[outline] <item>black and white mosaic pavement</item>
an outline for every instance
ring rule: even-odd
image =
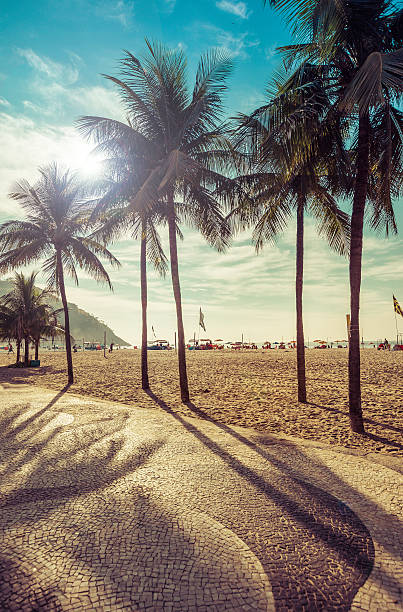
[[[362,459],[271,437],[262,440],[252,432],[174,414],[163,404],[153,411],[24,387],[3,389],[0,405],[1,496],[0,501],[0,609],[21,611],[48,610],[299,610],[383,610],[399,610],[402,604],[400,544],[403,533],[398,515],[400,474]]]

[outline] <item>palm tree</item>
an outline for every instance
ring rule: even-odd
[[[328,109],[328,100],[320,80],[313,80],[309,68],[306,67],[290,80],[289,75],[283,74],[277,76],[272,87],[268,91],[270,98],[267,104],[257,109],[249,116],[240,114],[237,118],[238,128],[235,132],[237,148],[241,147],[250,160],[252,168],[248,175],[238,177],[237,181],[247,191],[240,205],[230,215],[241,229],[254,225],[253,240],[258,252],[265,242],[274,242],[279,234],[286,226],[291,216],[296,212],[296,321],[298,402],[306,402],[305,344],[304,339],[302,305],[304,249],[304,216],[307,211],[317,220],[319,234],[324,234],[332,248],[340,254],[348,254],[349,232],[349,218],[337,205],[334,195],[348,189],[349,159],[343,147],[341,132],[343,128],[338,117],[327,115],[324,120],[324,110]]]
[[[7,221],[0,226],[0,271],[5,272],[44,258],[42,269],[48,277],[48,285],[55,288],[60,294],[63,306],[68,376],[69,384],[74,383],[69,316],[64,277],[66,271],[78,285],[77,266],[93,276],[96,280],[105,282],[112,288],[109,276],[98,257],[105,257],[111,264],[119,265],[118,261],[102,244],[82,234],[91,229],[90,213],[92,209],[87,194],[86,186],[78,180],[77,175],[68,171],[61,171],[55,163],[39,170],[41,177],[33,187],[25,179],[16,184],[9,197],[19,202],[26,213],[28,220],[19,220]]]
[[[145,173],[145,178],[130,206],[137,211],[150,209],[159,202],[164,202],[164,215],[168,225],[171,275],[177,318],[179,376],[182,402],[189,402],[189,392],[186,365],[184,332],[177,246],[178,225],[182,221],[199,230],[209,243],[218,249],[224,249],[229,239],[229,229],[226,225],[220,207],[219,188],[230,181],[222,172],[232,163],[232,153],[225,135],[225,127],[219,124],[222,111],[222,95],[226,88],[225,81],[232,68],[230,60],[214,51],[202,57],[197,70],[193,91],[189,93],[185,58],[182,52],[169,50],[159,44],[151,44],[147,41],[149,54],[141,61],[126,50],[122,63],[121,78],[107,76],[117,87],[129,119],[130,125],[100,117],[82,117],[79,122],[81,132],[94,138],[105,148],[110,140],[120,142],[134,152]]]
[[[364,433],[361,401],[359,316],[364,218],[367,200],[374,204],[372,220],[376,227],[384,219],[388,228],[395,229],[392,201],[399,194],[402,185],[403,127],[403,115],[396,106],[401,99],[403,90],[403,10],[396,10],[391,0],[333,0],[329,2],[308,4],[303,0],[270,0],[271,6],[285,13],[299,39],[298,43],[282,48],[285,62],[290,66],[301,62],[316,66],[323,79],[334,108],[349,116],[355,144],[354,190],[351,222],[350,275],[350,298],[351,320],[349,348],[349,405],[351,430],[358,433]],[[382,187],[369,192],[372,170],[382,175]],[[377,141],[377,147],[372,147],[373,139]]]
[[[35,287],[36,273],[31,273],[30,277],[25,277],[23,273],[15,273],[12,290],[0,298],[0,336],[4,339],[15,339],[17,343],[17,364],[19,361],[21,340],[25,340],[25,354],[24,361],[25,365],[29,366],[29,341],[35,342],[35,359],[38,359],[38,349],[40,337],[53,333],[63,335],[63,331],[57,323],[57,315],[61,310],[54,310],[45,300],[51,297],[51,293],[47,290],[40,290]]]
[[[20,363],[21,344],[23,335],[22,326],[22,322],[19,310],[6,306],[1,299],[0,302],[0,338],[9,342],[14,338],[16,341],[16,363]]]
[[[23,340],[25,345],[24,358],[25,367],[29,365],[29,345],[31,338],[31,333],[33,322],[43,307],[43,303],[40,294],[35,288],[35,282],[36,274],[32,273],[27,279],[22,273],[16,273],[14,277],[12,291],[1,297],[2,335],[15,338],[17,342],[17,363],[19,359],[19,348]]]
[[[63,312],[63,308],[55,309],[49,304],[42,304],[37,310],[32,317],[31,328],[31,337],[35,347],[35,360],[39,360],[39,347],[41,339],[46,339],[65,336],[65,331],[58,321],[58,315]],[[45,290],[40,295],[42,300],[49,292]]]
[[[149,382],[148,369],[147,339],[148,335],[147,324],[147,258],[161,276],[165,276],[167,269],[167,261],[161,243],[157,228],[158,223],[163,221],[161,207],[154,207],[150,210],[134,211],[130,205],[130,193],[134,191],[128,188],[127,180],[120,180],[115,178],[115,185],[109,188],[100,205],[102,209],[109,208],[100,218],[101,227],[92,235],[106,244],[119,237],[129,230],[135,240],[140,238],[140,275],[142,319],[141,369],[142,389],[146,390],[150,388]],[[110,208],[119,203],[124,203],[128,201],[129,203],[116,209]]]
[[[133,238],[141,240],[140,257],[140,275],[142,314],[142,338],[141,359],[142,389],[149,389],[147,342],[147,258],[161,276],[165,276],[167,269],[167,260],[163,250],[157,228],[158,224],[165,221],[163,203],[138,209],[133,209],[132,202],[147,176],[144,160],[139,157],[135,130],[128,119],[128,124],[122,124],[127,130],[124,138],[114,136],[115,121],[105,119],[105,125],[109,135],[108,139],[98,144],[96,150],[100,149],[103,155],[107,153],[109,157],[102,161],[103,178],[97,181],[97,188],[103,192],[103,196],[99,199],[92,216],[97,221],[99,226],[92,236],[106,245],[130,230]],[[133,139],[129,138],[133,132]]]

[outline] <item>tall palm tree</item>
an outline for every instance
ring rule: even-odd
[[[237,148],[241,147],[248,156],[252,166],[250,174],[237,177],[237,181],[245,190],[246,196],[230,215],[241,229],[254,225],[253,240],[258,251],[266,241],[274,242],[279,234],[286,226],[291,216],[296,213],[296,320],[298,400],[306,403],[305,343],[304,339],[302,305],[304,253],[304,216],[307,211],[317,220],[319,234],[325,235],[331,247],[340,254],[348,254],[349,232],[349,218],[337,205],[334,195],[339,195],[349,188],[349,157],[344,150],[342,139],[342,127],[338,117],[324,117],[324,109],[328,109],[328,98],[320,80],[313,80],[309,69],[304,69],[290,81],[289,74],[279,74],[269,90],[269,102],[248,115],[237,115],[238,128],[235,132]],[[312,133],[316,138],[312,144]]]
[[[93,206],[88,199],[87,187],[71,171],[61,171],[55,163],[39,170],[41,179],[32,187],[25,179],[15,185],[10,197],[20,203],[27,216],[27,220],[22,221],[18,220],[8,221],[0,225],[0,271],[5,272],[44,258],[42,269],[48,277],[48,286],[56,289],[60,294],[63,306],[68,378],[69,384],[74,383],[69,316],[64,277],[66,271],[78,285],[77,267],[83,269],[97,280],[105,282],[112,288],[109,276],[98,256],[105,257],[112,265],[119,265],[118,260],[100,243],[84,234],[91,229],[90,214]]]
[[[217,52],[212,52],[202,57],[197,70],[193,91],[189,92],[185,58],[182,51],[170,50],[159,44],[150,44],[147,40],[148,54],[142,61],[127,51],[122,62],[121,78],[107,76],[117,87],[129,119],[130,125],[100,117],[82,117],[78,123],[83,134],[94,137],[105,147],[109,140],[118,140],[135,152],[146,176],[131,204],[132,210],[145,210],[162,201],[168,226],[171,274],[177,317],[179,374],[182,402],[190,401],[186,367],[185,344],[177,246],[177,228],[181,220],[200,231],[210,244],[219,249],[225,248],[230,235],[220,208],[219,187],[230,181],[223,173],[232,162],[232,154],[220,121],[223,108],[222,95],[226,88],[225,82],[232,68],[231,61]]]
[[[140,239],[140,274],[142,317],[141,372],[143,389],[149,389],[147,342],[147,259],[161,276],[165,276],[167,269],[167,260],[163,250],[157,228],[160,222],[164,222],[164,204],[159,202],[150,206],[151,202],[145,207],[133,208],[132,203],[147,177],[148,172],[143,160],[139,155],[136,133],[129,119],[127,124],[121,124],[126,130],[124,138],[115,134],[115,120],[104,119],[108,134],[107,140],[98,143],[96,149],[109,156],[101,162],[103,179],[97,181],[97,189],[103,193],[94,209],[92,217],[98,221],[98,226],[92,236],[106,245],[130,231],[133,238]],[[93,133],[96,143],[98,136]]]
[[[162,221],[160,208],[154,206],[151,210],[133,211],[130,205],[130,191],[126,181],[117,181],[113,188],[108,190],[107,194],[102,199],[102,209],[108,209],[99,217],[101,225],[92,235],[106,244],[120,237],[130,230],[133,239],[140,239],[140,274],[142,321],[141,368],[141,383],[144,390],[149,389],[147,342],[148,335],[147,324],[147,259],[152,264],[154,268],[161,276],[165,276],[167,269],[167,261],[156,226]],[[129,201],[125,206],[117,208],[109,208],[119,203],[123,203]]]
[[[351,430],[358,433],[364,433],[361,400],[359,317],[364,217],[367,200],[374,204],[372,219],[374,225],[379,227],[380,221],[385,220],[388,228],[395,229],[392,201],[402,190],[403,116],[397,107],[403,91],[403,10],[397,10],[391,0],[336,0],[308,3],[304,0],[269,0],[272,7],[285,13],[298,40],[296,44],[281,48],[285,62],[290,66],[300,63],[316,66],[323,79],[334,108],[349,116],[355,145],[354,191],[351,224],[350,273],[350,298],[351,320],[349,348],[349,405]],[[369,192],[372,169],[382,177],[382,185]],[[378,141],[374,151],[372,145],[373,139]]]

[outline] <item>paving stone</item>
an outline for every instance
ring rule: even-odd
[[[0,527],[0,608],[7,610],[199,610],[332,610],[385,610],[393,612],[402,609],[401,568],[402,529],[401,474],[362,457],[294,443],[259,444],[253,431],[179,416],[164,405],[160,411],[151,411],[70,396],[31,388],[0,397]]]

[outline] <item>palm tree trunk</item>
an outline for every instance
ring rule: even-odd
[[[57,268],[58,284],[62,301],[64,311],[65,325],[64,324],[65,330],[66,354],[67,359],[68,383],[71,384],[74,382],[73,368],[72,357],[71,342],[70,331],[69,314],[67,301],[66,296],[64,280],[64,274],[61,255],[61,251],[57,251],[56,255],[57,259]]]
[[[39,339],[35,341],[35,360],[38,360],[39,356],[39,344],[40,340]]]
[[[369,173],[369,119],[367,115],[360,117],[359,124],[358,150],[354,197],[351,224],[351,238],[349,271],[350,277],[350,299],[351,317],[349,347],[349,414],[351,431],[364,434],[361,400],[360,367],[359,309],[360,305],[360,294],[362,259],[363,225]]]
[[[302,192],[298,195],[297,216],[297,228],[296,251],[296,315],[297,337],[297,367],[298,389],[298,401],[306,404],[306,384],[305,361],[305,349],[304,342],[302,297],[303,291],[303,268],[304,246],[304,218],[305,198]]]
[[[24,364],[27,368],[29,364],[29,338],[25,337],[24,340],[25,347],[24,348]]]
[[[20,360],[21,346],[21,340],[17,339],[16,348],[17,348],[16,357],[16,363],[18,364]]]
[[[173,290],[175,300],[177,317],[178,341],[178,358],[179,372],[181,399],[183,403],[189,402],[189,393],[186,364],[185,345],[185,341],[182,312],[181,295],[178,267],[177,242],[176,237],[175,208],[174,210],[173,196],[168,203],[169,209],[168,220],[169,234],[170,252],[171,274]]]
[[[147,221],[143,218],[142,223],[141,248],[140,261],[141,289],[142,319],[142,335],[141,358],[142,389],[149,389],[148,366],[147,341],[147,270],[146,266],[147,244]]]

